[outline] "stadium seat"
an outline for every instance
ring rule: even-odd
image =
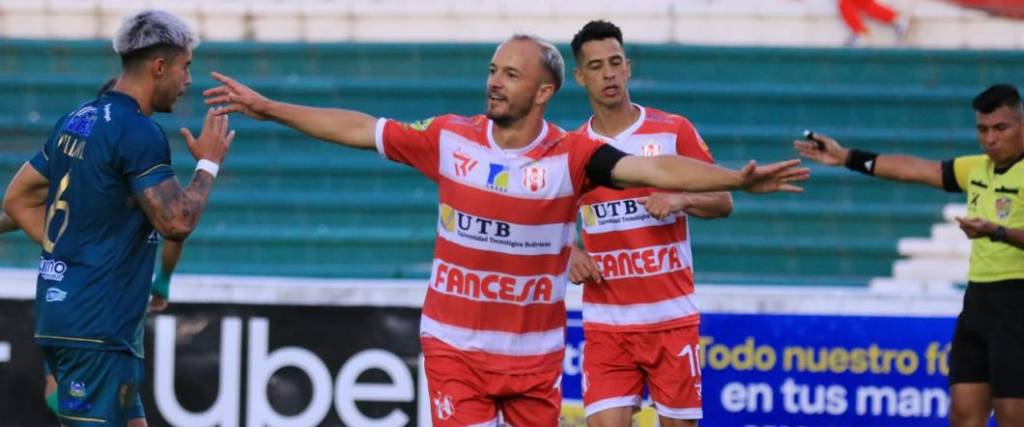
[[[257,41],[274,42],[291,42],[301,40],[303,35],[302,3],[288,0],[250,0],[248,13],[251,19],[252,38]]]
[[[698,127],[720,164],[735,168],[750,158],[769,161],[792,157],[791,141],[807,127],[833,136],[850,145],[877,151],[899,151],[939,160],[977,151],[969,100],[985,83],[1019,80],[1015,71],[1024,65],[1024,54],[1006,51],[860,51],[790,48],[729,48],[637,44],[629,47],[634,63],[633,97],[637,102],[684,114]],[[276,124],[240,118],[231,122],[238,135],[199,229],[189,240],[180,271],[200,273],[392,278],[425,277],[428,273],[437,213],[436,186],[413,169],[385,161],[372,151],[347,150],[310,139]],[[803,195],[735,196],[735,211],[728,220],[691,221],[696,275],[701,283],[865,286],[869,283],[914,283],[908,288],[925,289],[936,283],[954,283],[955,265],[937,278],[932,260],[963,252],[949,221],[962,211],[962,196],[881,182],[842,169],[816,167]],[[182,181],[190,178],[194,165],[175,129],[184,125],[197,132],[205,107],[198,91],[214,84],[206,72],[223,70],[275,98],[315,105],[349,107],[410,122],[444,112],[479,114],[487,62],[494,44],[327,44],[207,42],[195,52],[193,87],[170,115],[156,115],[172,142],[173,163]],[[119,66],[108,41],[7,41],[0,48],[0,131],[5,137],[0,176],[8,177],[39,148],[59,115],[90,95]],[[549,108],[548,117],[564,128],[576,128],[590,113],[582,90],[570,81]],[[19,234],[0,236],[0,266],[32,267],[39,252]],[[480,8],[504,8],[496,2]],[[910,256],[894,270],[894,261]]]
[[[3,17],[3,28],[7,37],[14,38],[45,38],[49,36],[47,19],[49,12],[44,1],[34,0],[5,0],[0,3],[0,13]]]

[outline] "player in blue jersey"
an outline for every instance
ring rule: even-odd
[[[113,48],[121,55],[123,70],[114,89],[77,107],[60,119],[42,150],[19,170],[6,192],[3,207],[10,219],[43,246],[37,285],[36,312],[36,338],[58,382],[58,416],[65,426],[126,425],[134,427],[146,425],[138,390],[143,378],[141,327],[147,305],[158,234],[172,241],[180,241],[192,233],[205,206],[217,171],[235,135],[224,118],[209,112],[198,140],[186,128],[181,130],[191,154],[199,161],[190,186],[182,189],[170,166],[170,149],[164,132],[149,116],[155,112],[169,112],[191,82],[189,66],[196,39],[185,22],[166,12],[148,11],[127,18],[117,33]]]
[[[168,305],[170,279],[179,260],[183,247],[182,242],[178,241],[165,240],[162,246],[160,267],[151,286],[150,294],[149,313],[163,311]],[[57,385],[48,365],[44,362],[44,392],[43,396],[47,406],[54,414],[58,414],[57,395],[56,391]],[[7,214],[0,210],[0,234],[14,231],[20,229]],[[97,90],[97,97],[101,97],[106,92],[114,87],[118,80],[116,77],[108,80]],[[45,197],[41,197],[41,203],[45,203]]]

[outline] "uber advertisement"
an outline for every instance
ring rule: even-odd
[[[188,304],[176,304],[164,313],[149,317],[146,336],[147,382],[142,392],[150,426],[405,426],[430,425],[425,412],[430,410],[422,387],[418,333],[419,310],[414,308]],[[947,383],[949,343],[955,319],[950,318],[703,314],[699,357],[702,367],[705,426],[945,426],[948,413]],[[43,376],[41,355],[32,340],[32,301],[0,299],[0,401],[0,417],[8,427],[57,425],[42,400]],[[564,379],[564,425],[583,425],[580,387],[583,341],[580,312],[570,312]],[[649,408],[638,414],[638,425],[654,425],[655,416]]]

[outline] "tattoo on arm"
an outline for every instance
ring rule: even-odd
[[[154,226],[166,238],[172,240],[182,240],[190,234],[197,224],[200,216],[205,207],[212,187],[213,177],[204,172],[197,172],[188,188],[182,189],[177,179],[168,179],[161,183],[146,189],[136,196],[143,210]]]

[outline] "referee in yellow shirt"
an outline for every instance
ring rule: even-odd
[[[977,139],[984,154],[958,157],[942,162],[902,155],[889,155],[845,148],[829,137],[814,133],[809,141],[794,141],[794,147],[805,157],[827,165],[844,166],[854,171],[889,180],[922,184],[952,192],[967,193],[968,218],[957,218],[961,229],[972,241],[969,269],[969,283],[953,337],[949,376],[951,400],[950,423],[953,427],[987,426],[987,419],[994,408],[998,426],[1024,426],[1024,191],[1024,139],[1022,133],[1024,114],[1018,90],[1013,85],[999,84],[990,87],[975,97],[972,104],[976,114]]]

